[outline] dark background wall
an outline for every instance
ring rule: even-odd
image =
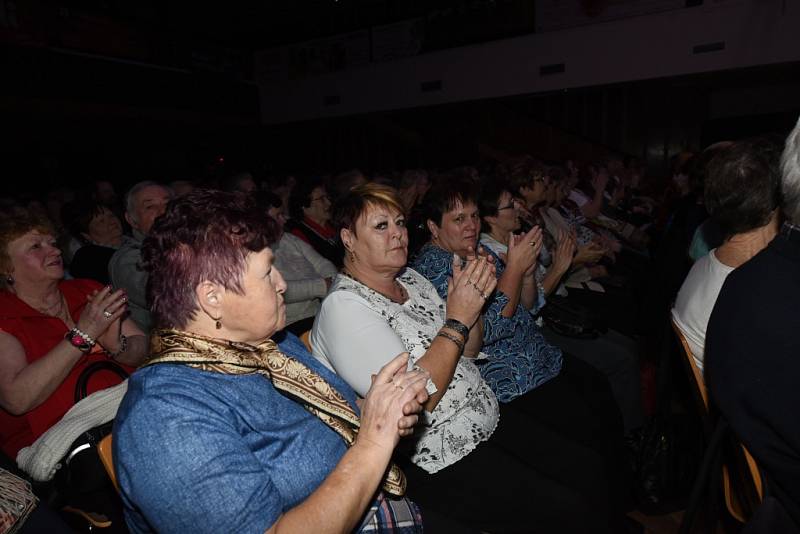
[[[474,54],[531,35],[552,40],[566,34],[591,36],[627,24],[642,31],[641,16],[611,20],[602,8],[591,19],[583,12],[575,28],[545,27],[533,3],[514,0],[491,2],[393,2],[386,0],[299,0],[286,4],[249,1],[209,6],[183,1],[65,0],[0,1],[0,153],[4,190],[36,190],[56,183],[77,183],[108,177],[129,183],[146,177],[167,180],[199,177],[220,168],[250,168],[261,174],[334,172],[356,166],[372,171],[414,166],[449,167],[525,152],[552,159],[570,156],[589,159],[614,151],[640,158],[654,175],[666,173],[670,156],[687,148],[698,148],[718,139],[789,130],[800,111],[800,67],[785,58],[800,54],[800,39],[760,66],[746,66],[750,52],[738,54],[741,44],[712,52],[740,62],[733,69],[705,55],[694,74],[673,75],[667,65],[651,64],[637,80],[609,81],[601,68],[578,84],[529,85],[527,90],[507,91],[515,66],[503,80],[468,71]],[[252,61],[266,50],[286,50],[286,43],[317,39],[302,49],[324,46],[342,32],[377,27],[383,37],[382,55],[370,54],[366,65],[351,69],[347,62],[332,64],[342,69],[319,73],[303,70],[304,75],[267,94]],[[683,17],[725,7],[731,13],[756,7],[796,16],[798,3],[775,0],[726,0],[685,3],[663,0],[674,8],[655,17]],[[476,84],[459,84],[458,68],[482,78],[481,93],[457,92],[457,88],[476,89]],[[424,93],[415,77],[407,94],[399,90],[406,75],[443,82]],[[264,125],[264,117],[277,108],[293,119]],[[399,97],[397,105],[373,105],[381,99]],[[708,27],[707,40],[716,40],[719,28]],[[303,104],[309,90],[322,97]],[[678,31],[675,47],[690,41]],[[622,54],[616,58],[627,66],[636,62]],[[768,33],[763,19],[752,27]],[[654,46],[636,54],[660,53]],[[400,35],[392,48],[386,38]],[[342,92],[352,85],[364,92]],[[735,36],[750,36],[744,26]],[[352,105],[361,96],[366,107]],[[408,45],[409,34],[419,46]],[[575,72],[568,61],[566,75]],[[540,57],[530,63],[538,69]]]

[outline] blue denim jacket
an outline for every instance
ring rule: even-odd
[[[282,395],[261,375],[223,375],[179,365],[161,364],[139,370],[130,377],[128,391],[117,414],[113,442],[115,465],[129,527],[132,533],[151,532],[263,533],[283,513],[306,499],[332,471],[347,449],[341,437],[296,402]],[[296,358],[317,372],[346,397],[355,410],[355,393],[338,377],[316,361],[295,336],[289,334],[277,341],[283,352]]]

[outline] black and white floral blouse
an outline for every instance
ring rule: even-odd
[[[427,351],[445,320],[445,306],[432,284],[414,270],[406,268],[397,279],[409,294],[405,303],[395,302],[350,277],[338,274],[317,316],[311,336],[314,356],[341,375],[360,395],[365,395],[371,383],[371,376],[400,352],[406,351],[410,353],[409,366],[413,366]],[[440,401],[431,413],[424,412],[414,440],[400,442],[414,463],[432,474],[458,461],[491,436],[498,422],[499,412],[497,399],[470,358],[462,357],[455,368],[454,375]]]

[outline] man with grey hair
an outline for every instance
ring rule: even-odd
[[[136,184],[127,192],[125,199],[125,218],[132,228],[134,239],[117,250],[109,262],[109,273],[113,287],[126,289],[131,317],[144,332],[148,334],[152,326],[150,314],[146,301],[147,273],[141,269],[141,245],[157,217],[163,214],[172,195],[168,188],[152,181],[144,181]]]
[[[766,489],[764,501],[743,532],[800,532],[800,419],[796,411],[800,406],[800,120],[786,141],[781,161],[781,209],[786,219],[778,234],[766,248],[731,273],[725,281],[710,319],[706,341],[706,380],[715,401],[735,433],[748,448],[760,466]]]

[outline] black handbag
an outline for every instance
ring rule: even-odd
[[[549,297],[547,303],[541,311],[540,315],[548,327],[557,334],[567,337],[582,339],[595,339],[606,330],[597,322],[588,308],[558,296],[554,295]]]
[[[112,432],[114,420],[85,431],[74,441],[61,461],[52,486],[52,492],[47,501],[55,508],[69,511],[74,514],[76,510],[92,525],[103,528],[104,532],[126,532],[120,499],[99,457],[97,446],[101,440]],[[111,360],[93,362],[83,370],[76,381],[75,398],[76,403],[86,397],[89,382],[93,375],[102,371],[111,371],[123,379],[129,376],[123,368]],[[65,520],[73,517],[64,515]]]

